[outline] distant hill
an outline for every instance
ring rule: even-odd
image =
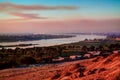
[[[59,35],[45,34],[26,34],[18,35],[20,34],[16,35],[7,35],[3,34],[5,35],[0,35],[0,42],[11,42],[24,41],[30,41],[35,40],[48,39],[62,38],[64,38],[75,37],[72,35]]]

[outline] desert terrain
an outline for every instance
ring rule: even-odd
[[[106,57],[100,56],[94,58],[83,60],[74,61],[70,62],[65,62],[54,64],[49,64],[41,65],[37,67],[25,68],[19,68],[5,69],[0,71],[0,80],[120,80],[120,54],[118,53],[112,53],[112,54]]]

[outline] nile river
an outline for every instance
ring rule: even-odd
[[[105,39],[106,37],[107,36],[93,35],[76,35],[76,37],[66,38],[52,39],[47,39],[39,40],[29,41],[15,42],[6,42],[0,43],[0,45],[13,45],[26,44],[39,44],[37,45],[31,46],[21,47],[19,48],[24,48],[33,47],[37,47],[50,46],[58,45],[63,44],[71,43],[81,41],[87,39],[96,39],[94,38],[99,39]],[[13,49],[17,47],[6,47],[8,48],[12,48]]]

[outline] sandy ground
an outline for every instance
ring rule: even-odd
[[[120,54],[115,53],[105,58],[100,56],[91,59],[79,61],[65,62],[57,64],[48,64],[36,67],[28,68],[16,68],[0,70],[0,80],[120,80]]]

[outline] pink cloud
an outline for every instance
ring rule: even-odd
[[[46,17],[39,17],[39,15],[37,14],[29,14],[21,13],[21,11],[25,11],[38,10],[74,10],[79,8],[75,6],[53,6],[39,5],[24,5],[9,3],[0,3],[0,11],[6,12],[6,13],[11,15],[20,17],[26,19],[46,19]]]
[[[9,3],[0,3],[0,10],[10,10],[8,9],[15,10],[74,10],[79,8],[75,6],[53,6],[39,5],[21,5]]]
[[[39,17],[39,15],[37,14],[31,14],[19,13],[21,12],[17,13],[13,12],[15,13],[9,13],[9,14],[20,17],[26,19],[47,19],[44,17]]]

